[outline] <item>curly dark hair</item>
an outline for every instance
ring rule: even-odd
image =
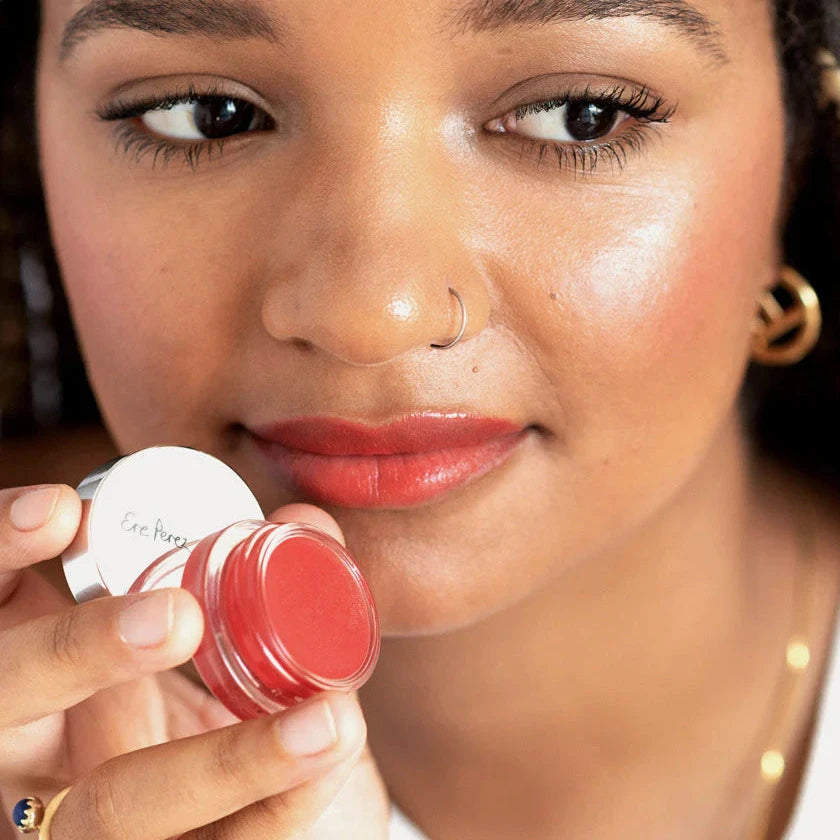
[[[818,479],[840,488],[840,234],[840,107],[826,106],[821,93],[821,71],[816,59],[821,49],[840,57],[840,0],[774,0],[778,56],[783,71],[787,145],[785,189],[779,235],[786,261],[806,276],[816,290],[823,308],[824,328],[818,347],[802,362],[789,368],[749,367],[739,405],[757,447]],[[31,432],[44,423],[70,424],[94,420],[97,414],[73,334],[50,241],[37,164],[33,88],[40,4],[31,0],[0,0],[0,174],[0,436]],[[53,366],[65,396],[58,410],[40,417],[33,404],[33,371],[42,360],[27,335],[31,335],[32,307],[26,305],[20,265],[39,266],[41,279],[53,295],[49,320],[60,349]]]

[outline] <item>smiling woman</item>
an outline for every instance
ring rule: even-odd
[[[168,443],[208,451],[236,469],[274,521],[307,521],[347,544],[371,588],[382,629],[377,671],[357,694],[324,691],[278,714],[240,723],[183,666],[202,643],[203,609],[185,589],[75,603],[50,583],[54,558],[85,528],[78,494],[61,484],[0,490],[0,646],[10,678],[0,683],[0,797],[7,813],[40,829],[42,838],[362,838],[646,840],[827,840],[840,830],[834,790],[840,743],[840,437],[840,244],[840,7],[837,0],[304,0],[50,0],[13,6],[0,0],[0,82],[7,104],[0,116],[1,465],[20,462],[12,432],[30,432],[28,451],[48,448],[34,430],[81,417],[66,302],[102,420],[120,453]],[[96,466],[71,444],[52,445],[79,478]],[[42,455],[32,481],[59,481]],[[65,395],[45,408],[47,379]]]

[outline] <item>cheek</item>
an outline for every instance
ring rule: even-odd
[[[593,421],[593,410],[601,420],[595,427],[624,437],[635,427],[648,429],[653,416],[663,425],[673,418],[689,438],[726,410],[741,377],[746,359],[750,323],[755,310],[755,279],[763,273],[765,255],[750,251],[726,236],[732,230],[720,209],[687,199],[683,205],[661,199],[631,211],[646,222],[629,230],[615,230],[614,246],[606,244],[575,267],[567,313],[576,336],[568,374],[581,398],[570,405],[582,421]],[[748,242],[772,241],[767,230],[748,235]]]
[[[234,229],[222,208],[202,207],[199,214],[170,188],[164,193],[150,178],[145,185],[132,184],[129,165],[105,165],[84,151],[90,146],[78,138],[67,137],[61,126],[73,124],[51,113],[42,122],[42,169],[54,244],[91,380],[107,422],[123,448],[133,449],[165,440],[212,446],[211,430],[224,422],[226,393],[232,394],[233,365],[243,320],[257,315],[247,311],[248,288],[247,237]]]
[[[774,262],[774,211],[778,182],[763,196],[755,196],[755,181],[745,175],[744,183],[730,182],[726,191],[717,187],[636,198],[607,218],[645,220],[629,228],[592,226],[608,239],[593,249],[584,242],[580,253],[592,255],[575,263],[566,310],[576,337],[568,376],[574,396],[569,406],[570,418],[582,430],[578,455],[590,461],[600,452],[646,451],[649,457],[670,457],[677,466],[698,451],[733,405],[748,360],[751,323],[755,315],[757,290],[768,281]]]
[[[718,178],[710,156],[694,155],[694,172],[674,165],[652,187],[602,186],[582,183],[571,188],[565,210],[551,214],[554,230],[549,235],[545,223],[525,224],[525,214],[537,219],[533,206],[522,213],[517,229],[522,236],[505,257],[506,283],[516,301],[516,318],[523,326],[535,364],[549,381],[542,397],[548,423],[554,422],[552,506],[575,513],[567,533],[570,557],[593,551],[592,534],[611,540],[658,508],[690,475],[733,410],[749,356],[750,334],[759,289],[770,284],[778,261],[776,227],[782,152],[770,139],[765,160],[779,161],[777,168],[759,167],[743,156],[721,164],[727,178]],[[550,218],[543,208],[538,218]]]

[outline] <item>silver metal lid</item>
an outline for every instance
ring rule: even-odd
[[[164,553],[205,536],[240,520],[264,518],[260,505],[249,488],[236,472],[215,457],[194,449],[172,446],[148,448],[109,462],[88,475],[77,488],[82,501],[82,520],[77,536],[62,556],[64,574],[76,601],[80,603],[99,596],[125,594],[141,572]]]

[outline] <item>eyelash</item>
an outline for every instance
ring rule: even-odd
[[[217,157],[221,155],[227,143],[242,135],[232,135],[226,138],[185,143],[162,138],[134,127],[132,121],[141,117],[150,111],[167,109],[182,104],[206,103],[218,99],[246,102],[214,86],[199,92],[191,84],[186,91],[166,91],[157,96],[132,101],[118,100],[105,105],[95,112],[102,121],[118,123],[114,132],[114,138],[117,148],[127,155],[134,153],[136,164],[148,153],[153,153],[152,168],[154,169],[160,156],[164,169],[176,155],[182,154],[186,164],[195,172],[202,155],[206,153],[208,161],[213,160],[213,148],[217,151]]]
[[[663,97],[655,95],[646,87],[628,89],[626,85],[617,84],[608,90],[600,93],[593,93],[589,84],[582,92],[570,92],[555,98],[533,102],[510,111],[518,121],[527,115],[550,111],[575,102],[590,103],[611,110],[624,113],[636,120],[637,124],[623,131],[620,135],[602,142],[557,142],[525,137],[521,138],[523,152],[542,161],[547,152],[554,151],[561,171],[569,168],[584,175],[593,173],[603,160],[609,160],[623,170],[630,154],[644,152],[651,129],[670,121],[677,109],[675,105],[669,107]]]
[[[547,152],[554,151],[561,170],[570,169],[590,175],[603,160],[609,159],[622,170],[630,154],[643,152],[647,139],[647,134],[654,125],[670,122],[677,106],[667,107],[663,97],[654,97],[647,87],[628,89],[626,85],[617,84],[608,90],[593,94],[590,84],[580,93],[570,92],[554,98],[529,103],[507,112],[519,120],[528,115],[554,110],[570,103],[583,102],[626,114],[637,121],[636,125],[603,142],[560,142],[521,137],[521,151],[541,163]],[[191,84],[186,91],[167,91],[157,96],[133,101],[117,100],[98,109],[96,114],[102,121],[118,123],[114,131],[115,145],[127,155],[134,153],[136,164],[148,153],[153,153],[152,169],[161,158],[164,168],[179,154],[183,155],[184,163],[195,171],[203,154],[210,161],[222,154],[227,142],[254,132],[248,131],[215,140],[211,139],[194,142],[176,142],[136,128],[132,122],[150,111],[166,109],[183,104],[207,103],[218,99],[246,102],[215,87],[198,92]],[[274,121],[266,115],[271,129]]]

